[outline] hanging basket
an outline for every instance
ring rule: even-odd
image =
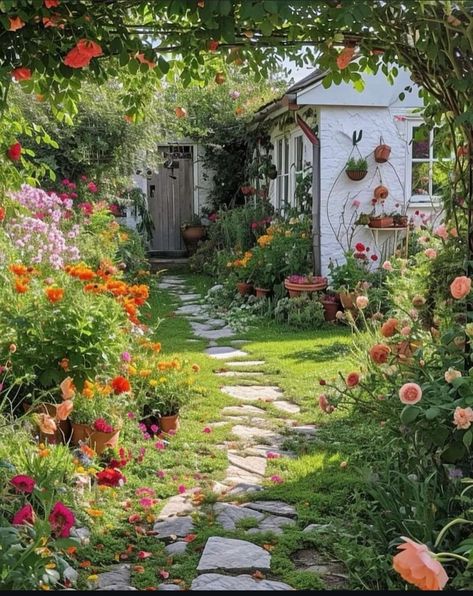
[[[345,171],[347,175],[351,180],[355,181],[359,181],[365,178],[367,174],[367,170],[347,170],[349,169],[345,170]]]
[[[374,153],[374,158],[377,163],[383,163],[387,162],[390,156],[391,151],[391,147],[388,145],[384,144],[380,144],[375,148]]]
[[[389,194],[389,192],[388,188],[382,185],[378,185],[374,190],[374,200],[375,198],[377,202],[382,202],[386,200]]]

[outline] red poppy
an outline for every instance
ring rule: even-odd
[[[216,40],[210,40],[207,45],[207,47],[210,52],[214,52],[218,49],[219,45],[219,42]]]
[[[51,525],[53,532],[59,537],[65,538],[69,537],[71,529],[75,522],[75,517],[72,511],[61,502],[59,500],[54,506],[50,514],[48,519]]]
[[[25,81],[31,79],[32,75],[32,70],[26,67],[19,67],[14,69],[11,71],[11,75],[15,81]]]
[[[31,494],[33,491],[36,484],[35,480],[29,476],[25,475],[18,475],[11,478],[10,483],[15,487],[16,491],[22,493]]]
[[[32,506],[28,503],[15,513],[12,520],[12,525],[22,525],[26,523],[34,524],[35,516]]]
[[[77,42],[75,47],[70,50],[63,60],[64,64],[72,68],[81,68],[89,65],[92,58],[100,56],[103,54],[101,46],[94,42],[86,39],[82,39]]]
[[[126,480],[124,476],[117,470],[109,468],[106,468],[100,472],[95,475],[99,485],[113,487],[119,486],[120,482],[125,482]]]
[[[111,382],[111,386],[113,390],[116,395],[130,391],[131,387],[131,386],[128,380],[122,376],[116,376]]]
[[[364,244],[360,242],[358,242],[355,246],[356,251],[360,252],[364,252],[366,249],[366,248]]]
[[[13,144],[8,148],[7,153],[8,158],[12,161],[18,161],[21,156],[22,148],[21,143],[17,142]]]

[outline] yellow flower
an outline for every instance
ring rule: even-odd
[[[86,509],[86,512],[89,516],[94,517],[99,517],[103,516],[104,512],[102,510],[98,509],[88,508],[90,509]]]
[[[149,381],[149,385],[152,387],[156,387],[158,385],[158,381],[156,379],[152,379]]]
[[[166,383],[167,379],[165,377],[161,377],[158,379],[158,383]]]
[[[47,564],[46,564],[45,568],[48,569],[54,569],[56,568],[56,564],[52,562]]]
[[[49,585],[44,583],[40,583],[39,588],[40,586],[40,589],[44,591],[48,591],[50,590],[50,586]]]
[[[81,474],[85,473],[85,468],[81,466],[77,466],[79,467],[76,467],[75,471],[77,474]]]
[[[96,582],[98,579],[98,575],[94,574],[91,575],[87,577],[87,581],[92,582]]]
[[[270,244],[271,240],[271,236],[267,234],[266,235],[262,235],[262,236],[258,238],[257,242],[260,247],[265,247]]]
[[[133,366],[129,366],[128,369],[129,376],[130,375],[135,375],[137,373],[137,369]]]
[[[151,372],[151,370],[149,369],[143,369],[139,371],[139,376],[143,378],[146,377],[150,376]]]
[[[285,232],[285,236],[287,237],[291,237],[292,236],[292,232],[288,230]]]

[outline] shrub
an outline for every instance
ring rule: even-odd
[[[277,321],[286,323],[291,327],[302,329],[318,329],[323,325],[324,319],[324,311],[323,306],[319,300],[313,299],[307,296],[292,298],[283,298],[278,301],[274,311],[274,315]]]

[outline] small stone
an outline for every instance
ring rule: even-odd
[[[293,506],[281,501],[255,501],[250,503],[245,504],[245,507],[259,511],[285,517],[293,518],[297,517],[297,513],[295,508]]]
[[[330,525],[328,524],[311,524],[309,525],[303,529],[303,533],[317,532],[322,531],[330,527]]]
[[[250,542],[241,540],[219,537],[210,537],[207,541],[197,568],[197,572],[208,572],[221,570],[229,572],[262,571],[269,571],[271,558],[269,553],[262,548]]]
[[[249,355],[245,352],[232,347],[224,346],[217,346],[219,347],[214,347],[206,349],[205,353],[209,356],[216,359],[223,359],[235,357],[243,357]]]
[[[280,410],[291,414],[295,414],[300,412],[300,407],[296,404],[283,400],[277,400],[273,402],[273,406]]]
[[[203,574],[193,580],[190,590],[201,591],[244,591],[265,590],[269,591],[276,590],[294,590],[289,585],[282,582],[270,580],[257,580],[249,575],[244,574],[236,576],[231,576],[213,573]]]
[[[103,588],[97,588],[97,591],[137,591],[137,588],[133,587],[129,585],[114,584],[110,584]]]
[[[231,452],[228,452],[227,456],[230,463],[231,464],[249,472],[253,474],[264,476],[266,470],[267,460],[266,458],[254,456],[243,457],[238,455]]]
[[[238,406],[227,406],[222,409],[222,415],[234,415],[238,416],[243,415],[254,415],[252,414],[260,415],[264,415],[265,411],[262,409],[251,405],[246,404]]]
[[[114,569],[108,572],[103,573],[98,576],[97,590],[102,590],[135,589],[130,587],[130,580],[131,574],[130,565],[126,564],[121,565],[116,565]]]
[[[303,425],[301,426],[294,426],[290,429],[293,431],[307,436],[314,436],[318,430],[316,426],[314,425]]]
[[[326,575],[330,573],[330,568],[324,565],[313,565],[305,568],[304,567],[304,571],[314,573],[320,575]]]
[[[238,385],[234,386],[225,386],[221,388],[221,391],[231,396],[244,401],[274,401],[281,397],[282,393],[279,387],[271,386],[261,386],[255,385],[251,386]]]
[[[175,584],[167,584],[163,583],[158,586],[158,590],[171,591],[182,591],[182,588],[179,586]]]
[[[225,362],[225,366],[235,367],[254,366],[260,366],[265,364],[265,361],[259,360],[247,360],[245,361]],[[244,353],[244,355],[249,355],[245,353]]]
[[[248,509],[227,503],[216,503],[214,506],[214,511],[217,517],[217,521],[227,530],[235,530],[238,521],[248,519],[253,519],[257,521],[264,519],[264,515],[256,511],[252,511]]]
[[[176,555],[183,554],[186,550],[188,546],[188,542],[178,541],[177,542],[169,544],[165,547],[165,551],[170,555]]]
[[[161,511],[158,516],[158,520],[167,519],[172,516],[178,516],[190,513],[194,511],[195,509],[191,502],[191,495],[175,495],[168,500],[164,507]]]
[[[153,529],[157,534],[157,539],[169,539],[174,536],[181,537],[187,536],[193,529],[193,522],[191,517],[187,516],[188,517],[174,517],[164,520],[156,522]]]
[[[80,528],[73,528],[70,533],[72,537],[78,538],[83,546],[89,544],[90,538],[90,530],[87,528],[84,527]]]
[[[284,517],[269,515],[259,524],[258,528],[252,528],[247,531],[247,533],[254,533],[265,532],[269,531],[275,534],[283,534],[283,527],[295,525],[294,520]]]

